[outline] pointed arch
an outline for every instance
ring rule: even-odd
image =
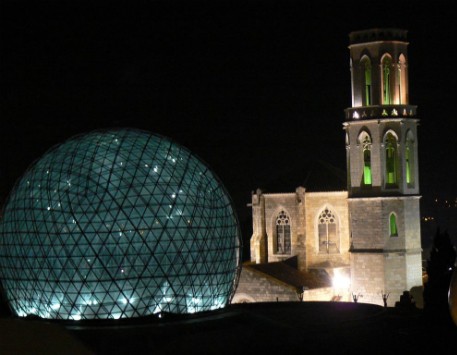
[[[398,104],[406,104],[408,103],[407,94],[407,80],[406,69],[407,71],[406,62],[406,58],[404,54],[400,54],[398,58],[396,83],[398,92]]]
[[[350,154],[351,156],[350,149],[350,139],[348,131],[346,131],[345,137],[346,157],[346,168],[347,186],[351,186],[351,159]]]
[[[319,254],[333,254],[340,253],[340,240],[338,224],[338,218],[334,211],[330,207],[326,206],[320,211],[318,216],[317,223],[318,229],[317,227],[318,251]]]
[[[392,78],[392,57],[387,53],[382,56],[381,60],[382,90],[382,104],[388,105],[393,103],[391,90]]]
[[[363,102],[365,106],[369,106],[372,105],[372,67],[371,60],[368,55],[364,55],[361,59],[360,61],[362,68],[363,72],[364,84],[364,89],[363,96],[364,94]]]
[[[277,216],[275,220],[275,231],[274,248],[275,254],[291,254],[291,234],[290,219],[289,214],[282,209]]]
[[[405,143],[406,141],[405,148],[405,179],[408,187],[414,187],[415,181],[415,146],[414,148],[415,143],[414,136],[410,129],[406,134]]]
[[[390,237],[397,237],[398,235],[397,217],[395,213],[393,211],[389,216],[389,233]]]
[[[388,130],[384,137],[385,161],[385,181],[387,187],[396,187],[398,183],[398,138],[394,131]]]
[[[372,186],[372,171],[371,156],[371,152],[372,142],[371,137],[367,131],[362,130],[358,138],[358,143],[361,147],[362,156],[361,160],[363,169],[362,178],[362,184],[366,186]]]

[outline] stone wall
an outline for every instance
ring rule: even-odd
[[[360,302],[377,304],[381,305],[383,304],[381,294],[386,289],[384,277],[385,262],[383,253],[351,253],[351,283],[352,293],[362,296],[359,300]]]

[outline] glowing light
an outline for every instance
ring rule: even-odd
[[[350,286],[350,279],[344,271],[339,269],[335,269],[334,271],[334,275],[332,281],[333,287],[336,288],[349,288]]]
[[[60,309],[61,305],[60,303],[55,303],[50,306],[50,307],[52,310],[56,310]]]

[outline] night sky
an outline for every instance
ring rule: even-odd
[[[418,105],[420,169],[421,173],[422,215],[439,214],[443,205],[433,204],[434,199],[455,201],[457,194],[456,86],[457,78],[455,45],[457,41],[456,12],[440,1],[421,5],[416,2],[345,2],[321,1],[314,3],[303,1],[132,1],[128,2],[72,1],[17,1],[2,1],[0,12],[1,19],[0,194],[3,202],[15,182],[30,164],[52,146],[76,134],[104,127],[136,127],[167,136],[188,148],[205,160],[222,180],[235,202],[246,242],[251,234],[249,204],[252,189],[269,187],[276,179],[291,180],[287,192],[294,190],[313,158],[318,158],[345,170],[345,153],[343,129],[344,109],[351,106],[348,35],[352,31],[383,27],[408,29],[410,104]]]

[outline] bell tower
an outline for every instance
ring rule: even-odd
[[[346,136],[348,187],[351,236],[351,292],[362,295],[362,302],[383,304],[382,294],[390,294],[388,305],[394,305],[402,293],[422,284],[419,196],[418,152],[416,105],[409,105],[407,31],[399,29],[372,29],[350,33],[350,54],[352,93],[352,107],[345,110],[344,128]]]

